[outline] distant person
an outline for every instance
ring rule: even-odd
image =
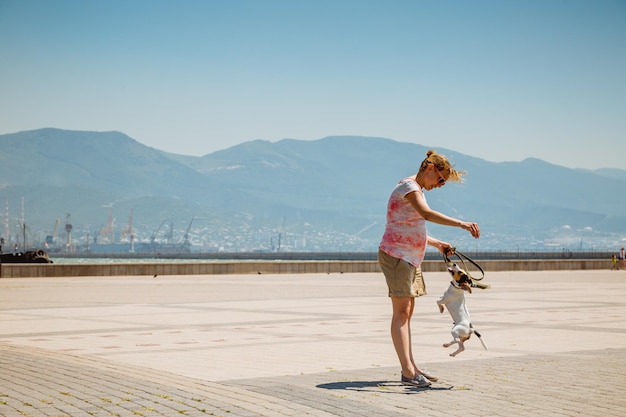
[[[615,254],[612,254],[611,257],[611,270],[617,270],[617,258]]]
[[[618,269],[626,269],[626,254],[624,246],[623,248],[622,246],[621,250],[618,255]]]
[[[427,234],[426,221],[448,226],[459,227],[470,232],[474,238],[479,238],[480,231],[477,223],[462,221],[432,210],[427,203],[423,192],[444,186],[448,181],[462,181],[463,172],[456,171],[444,156],[429,150],[421,164],[417,174],[400,180],[394,188],[388,201],[385,230],[379,247],[378,262],[385,276],[392,304],[391,337],[402,368],[401,382],[406,385],[426,387],[439,378],[417,366],[413,357],[411,335],[411,319],[414,309],[415,298],[426,294],[425,286],[420,266],[424,256],[427,244],[435,247],[444,254],[452,255],[452,247],[449,243],[438,240]]]

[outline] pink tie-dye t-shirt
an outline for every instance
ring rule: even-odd
[[[405,197],[409,192],[418,192],[425,198],[422,190],[413,176],[400,180],[392,192],[388,202],[385,231],[380,244],[380,249],[392,256],[406,261],[415,266],[419,266],[423,260],[428,238],[425,220],[410,203]]]

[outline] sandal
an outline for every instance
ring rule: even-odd
[[[422,370],[421,375],[422,375],[428,380],[432,382],[437,382],[439,378],[428,371],[424,370]]]
[[[408,378],[403,375],[401,375],[401,382],[402,384],[419,388],[425,388],[430,386],[431,382],[424,378],[425,377],[421,374],[417,374],[414,378]]]

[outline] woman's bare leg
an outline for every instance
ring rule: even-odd
[[[392,302],[393,312],[391,323],[391,337],[399,360],[402,368],[402,372],[405,377],[411,378],[415,377],[417,371],[412,355],[411,341],[410,322],[414,307],[414,297],[391,297]]]

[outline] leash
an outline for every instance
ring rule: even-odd
[[[462,264],[465,271],[470,279],[474,280],[479,281],[483,279],[485,275],[484,271],[480,265],[466,255],[459,251],[458,252],[454,246],[451,249],[454,255],[458,257]],[[471,275],[469,270],[465,262],[466,261],[474,266],[479,270],[481,274],[481,278],[476,278]],[[444,252],[443,257],[444,261],[447,265],[453,263],[448,256]]]

